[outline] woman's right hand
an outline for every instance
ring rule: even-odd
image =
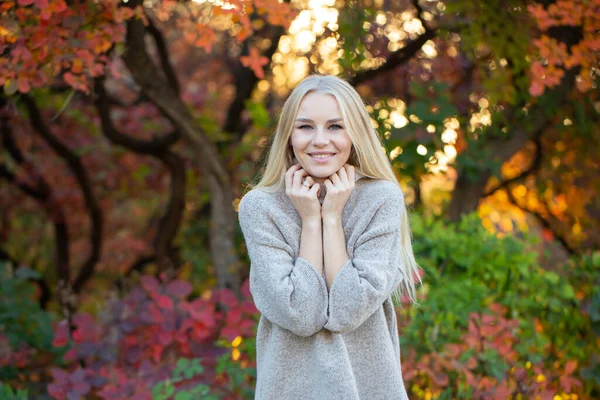
[[[317,194],[320,187],[318,183],[314,183],[310,188],[302,184],[305,176],[309,176],[307,172],[301,168],[300,164],[295,164],[289,168],[285,174],[285,178],[286,194],[290,199],[304,223],[311,221],[320,223],[321,215],[321,205],[318,199]]]

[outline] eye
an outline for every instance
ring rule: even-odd
[[[305,125],[301,125],[296,128],[299,129],[303,129],[310,128],[308,129],[313,128],[310,125],[304,124]]]
[[[337,130],[344,129],[341,125],[337,124],[334,124],[330,126],[330,130],[331,129]]]

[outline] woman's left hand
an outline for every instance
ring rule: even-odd
[[[353,166],[349,164],[345,164],[335,173],[326,180],[324,182],[327,192],[321,208],[321,215],[323,220],[329,219],[336,220],[341,220],[342,213],[345,205],[351,193],[355,186],[355,170]]]

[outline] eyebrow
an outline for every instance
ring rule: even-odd
[[[296,121],[299,122],[315,122],[311,119],[307,118],[297,118]],[[339,122],[343,122],[343,119],[341,118],[335,118],[327,121],[327,123]]]

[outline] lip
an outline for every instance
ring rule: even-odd
[[[328,152],[315,152],[313,153],[307,153],[314,162],[319,163],[326,163],[331,160],[336,156],[336,153]],[[315,155],[323,155],[325,154],[330,154],[330,156],[325,158],[317,158],[313,156]]]

